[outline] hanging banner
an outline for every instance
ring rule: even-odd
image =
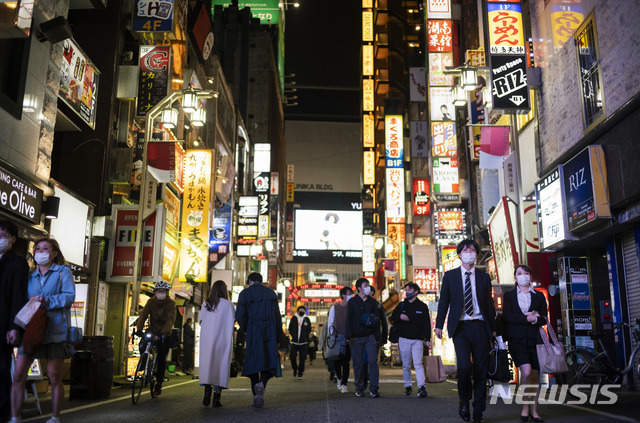
[[[414,216],[418,215],[423,216],[431,214],[430,189],[429,180],[424,178],[413,178],[413,214]]]
[[[455,108],[453,104],[453,96],[451,87],[429,87],[430,97],[430,116],[432,121],[449,121],[454,120],[453,117],[455,113]]]
[[[571,39],[576,29],[580,26],[584,19],[583,8],[579,1],[575,4],[569,4],[565,1],[556,0],[552,0],[550,6],[550,14],[552,29],[554,47],[559,48],[563,47],[568,40]]]
[[[486,126],[481,128],[481,148],[479,166],[482,169],[502,169],[505,157],[509,155],[509,144],[510,140],[509,135],[511,129],[507,126]]]
[[[428,52],[453,52],[453,26],[451,20],[428,20]]]
[[[427,96],[426,75],[424,67],[412,67],[409,69],[410,85],[410,101],[415,102],[427,102]]]
[[[488,223],[492,249],[496,267],[498,283],[505,284],[513,282],[515,267],[519,264],[520,248],[520,244],[514,235],[517,234],[517,207],[515,203],[511,201],[506,197],[502,197],[500,201],[497,205]]]
[[[433,149],[432,151],[434,156],[444,156],[453,157],[457,156],[457,140],[455,122],[437,122],[431,121],[431,130],[433,145]]]
[[[175,154],[176,172],[176,176],[175,180],[172,184],[181,194],[184,190],[184,165],[185,151],[180,144],[176,142],[175,145]]]
[[[454,86],[454,77],[451,75],[445,75],[444,72],[448,66],[453,66],[453,53],[428,53],[429,61],[429,84],[432,86]]]
[[[168,183],[175,182],[176,178],[176,154],[175,149],[176,143],[170,142],[148,142],[148,149],[147,153],[148,165],[148,170],[159,183]]]
[[[421,293],[429,293],[438,291],[438,276],[437,269],[433,268],[414,268],[414,276],[413,280],[420,288]]]
[[[428,157],[429,150],[429,146],[427,140],[427,123],[420,121],[415,121],[410,124],[411,130],[411,157]]]
[[[213,168],[213,150],[187,150],[185,157],[185,189],[183,198],[182,227],[179,280],[183,282],[206,282],[208,257],[211,180]]]
[[[362,272],[375,272],[375,256],[374,237],[371,235],[363,235],[363,245],[362,268]]]
[[[140,74],[139,72],[138,95],[136,113],[137,116],[145,116],[148,111],[165,97],[167,96],[170,85],[170,80],[171,72],[170,68],[171,58],[171,46],[166,46],[145,45],[140,46],[139,61]]]

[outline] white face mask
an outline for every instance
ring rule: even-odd
[[[161,301],[166,299],[167,295],[167,294],[163,292],[161,294],[160,292],[155,294],[156,298]]]
[[[9,238],[0,238],[0,253],[4,253],[10,249],[11,245]]]
[[[362,291],[365,296],[369,296],[371,293],[371,288],[372,287],[368,286],[364,288],[363,289]]]
[[[346,301],[349,301],[352,297],[353,299],[353,295],[346,295]]]
[[[525,274],[521,274],[516,276],[516,280],[518,284],[522,286],[526,286],[530,285],[530,281],[531,279],[530,275]]]
[[[46,252],[38,252],[34,254],[34,259],[38,265],[46,265],[50,260],[50,253]]]
[[[462,262],[468,265],[470,265],[474,263],[476,259],[476,253],[465,252],[460,254],[460,258]]]

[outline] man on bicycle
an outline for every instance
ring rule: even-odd
[[[149,330],[154,336],[152,340],[157,348],[157,365],[156,376],[157,382],[153,393],[157,396],[161,394],[162,385],[164,378],[166,367],[166,360],[169,349],[169,341],[168,337],[171,333],[176,317],[176,305],[174,301],[167,296],[171,286],[167,282],[161,281],[155,284],[154,292],[155,296],[148,300],[139,317],[137,324],[137,332],[141,333],[148,316],[149,318]],[[146,347],[145,342],[141,342],[140,347],[142,352]]]

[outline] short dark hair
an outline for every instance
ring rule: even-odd
[[[531,275],[532,273],[532,271],[530,267],[526,265],[522,264],[517,266],[516,266],[514,270],[514,276],[515,278],[518,269],[521,268],[525,271]]]
[[[457,247],[457,254],[460,255],[462,250],[466,247],[473,247],[477,255],[480,251],[480,248],[477,242],[471,239],[465,239],[459,243]]]
[[[298,306],[296,310],[297,311],[299,311],[301,308],[306,314],[306,307],[302,306]]]
[[[186,322],[188,325],[188,323],[193,321],[193,319],[191,318],[187,318]]]
[[[0,227],[10,234],[11,236],[16,237],[18,236],[18,229],[16,225],[12,222],[8,220],[1,220],[0,223]]]
[[[248,275],[247,280],[248,283],[253,283],[258,282],[256,283],[261,283],[263,282],[263,278],[261,274],[256,272],[253,272]]]
[[[347,286],[340,289],[340,296],[342,297],[344,295],[348,295],[347,292],[350,291],[353,293],[353,289],[350,287]]]
[[[417,293],[421,292],[420,291],[420,288],[418,284],[412,282],[408,282],[404,287],[406,290],[406,288],[410,288]]]
[[[360,289],[364,283],[369,283],[370,281],[366,278],[360,278],[356,281],[355,285],[356,289]]]

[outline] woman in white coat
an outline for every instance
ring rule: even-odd
[[[228,293],[225,281],[218,280],[213,285],[209,297],[202,306],[200,314],[201,331],[200,337],[199,374],[200,384],[205,386],[205,392],[203,402],[203,406],[210,406],[212,391],[214,392],[213,407],[220,407],[221,390],[228,387],[229,383],[233,341],[233,331],[235,319],[235,309],[232,302],[228,300]]]

